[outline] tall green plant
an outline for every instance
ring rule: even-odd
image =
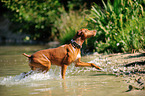
[[[70,11],[67,13],[68,12],[63,12],[63,13],[59,19],[58,17],[55,23],[55,26],[58,30],[60,33],[59,32],[60,36],[59,39],[62,44],[64,44],[70,42],[70,41],[77,31],[78,30],[85,26],[86,26],[86,21],[83,19],[85,19],[85,15],[83,15],[83,12],[78,11],[80,12],[74,11]]]
[[[94,24],[97,31],[98,31],[96,37],[93,42],[95,42],[96,50],[99,52],[121,52],[130,51],[133,49],[131,48],[136,48],[138,47],[131,47],[135,43],[130,43],[130,45],[126,46],[124,45],[126,44],[122,43],[127,41],[126,40],[128,40],[127,42],[130,42],[128,39],[126,39],[125,37],[129,38],[127,37],[129,36],[130,37],[132,34],[127,34],[127,32],[123,32],[123,29],[126,29],[128,25],[125,24],[129,24],[129,21],[135,19],[135,18],[138,19],[139,17],[142,18],[144,17],[144,12],[143,7],[138,1],[128,0],[114,0],[114,2],[112,3],[108,0],[107,4],[102,0],[103,6],[104,4],[104,9],[100,8],[96,3],[92,8],[92,13],[90,17],[90,20],[92,21],[88,21]],[[134,30],[137,31],[133,33],[134,35],[143,33],[138,33],[138,30]],[[127,49],[123,47],[127,47],[129,49]],[[133,29],[129,30],[132,32]]]
[[[122,50],[126,52],[133,52],[141,50],[139,49],[144,49],[145,47],[145,26],[144,28],[145,24],[145,18],[143,17],[138,17],[140,18],[135,18],[131,20],[126,24],[124,29],[121,30],[120,35],[121,37],[122,35],[121,40],[120,42],[123,44]]]

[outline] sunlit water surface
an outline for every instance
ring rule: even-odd
[[[66,75],[66,80],[62,80],[60,73],[60,67],[56,66],[52,66],[48,73],[44,73],[46,74],[33,72],[32,74],[24,78],[22,73],[30,71],[27,58],[22,55],[21,54],[25,52],[29,54],[31,54],[36,51],[39,50],[47,48],[43,46],[1,46],[0,49],[0,96],[14,96],[12,95],[19,96],[126,96],[133,95],[133,93],[128,93],[124,92],[128,89],[127,84],[123,82],[121,77],[116,77],[116,76],[112,74],[108,74],[107,72],[98,72],[96,69],[92,68],[76,68],[73,64],[68,67]],[[93,60],[91,60],[87,62],[92,62],[98,65],[97,61]],[[135,96],[139,95],[136,92]],[[81,59],[83,60],[81,61],[87,61],[85,60]]]

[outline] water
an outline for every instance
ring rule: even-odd
[[[52,66],[51,68],[46,74],[40,73],[35,72],[28,76],[24,78],[22,78],[23,76],[22,72],[29,72],[30,70],[29,65],[28,67],[28,62],[27,58],[22,55],[21,54],[25,52],[29,54],[31,54],[36,51],[39,50],[47,48],[44,46],[1,46],[0,49],[0,96],[15,96],[13,95],[22,96],[44,96],[42,95],[49,96],[100,96],[127,96],[131,95],[137,96],[141,93],[137,91],[129,92],[130,93],[124,92],[128,89],[128,85],[124,82],[123,82],[121,77],[117,77],[111,73],[111,68],[110,66],[108,70],[105,66],[104,69],[105,72],[99,72],[95,70],[97,69],[91,68],[76,68],[73,64],[68,67],[66,73],[66,80],[62,80],[60,73],[60,67],[56,66]],[[98,66],[102,66],[97,61],[99,57],[93,58],[87,57],[83,57],[82,61],[91,62],[97,64]],[[108,61],[107,64],[111,64]]]

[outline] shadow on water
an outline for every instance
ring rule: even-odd
[[[102,73],[100,74],[94,74],[89,76],[115,76],[117,75],[113,74]]]
[[[129,63],[125,65],[124,66],[124,67],[128,67],[138,65],[145,65],[145,61],[137,61],[135,62]]]

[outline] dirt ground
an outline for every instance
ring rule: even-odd
[[[145,81],[145,53],[133,53],[135,54],[128,53],[124,53],[110,54],[106,54],[108,55],[95,53],[92,55],[84,56],[83,58],[84,62],[85,60],[88,61],[88,59],[92,60],[94,61],[90,61],[101,67],[103,71],[101,72],[106,72],[106,74],[113,74],[113,75],[122,77],[124,82],[126,82],[128,85],[128,90],[125,92],[128,92],[132,90],[145,90],[145,83],[144,85]]]

